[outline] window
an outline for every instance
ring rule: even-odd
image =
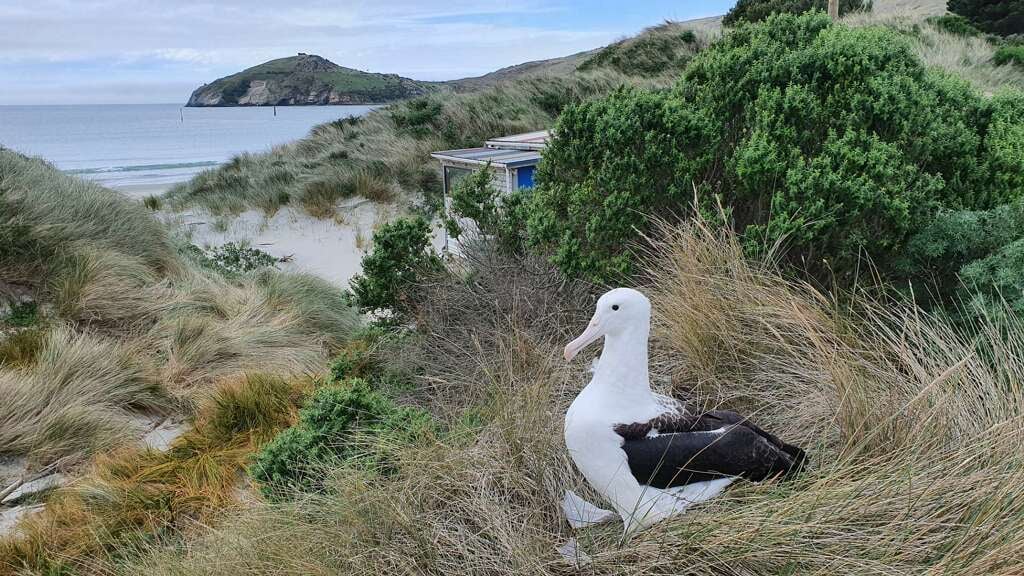
[[[534,188],[534,176],[535,166],[525,166],[517,169],[517,185],[519,189]]]

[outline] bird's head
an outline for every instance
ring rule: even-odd
[[[636,290],[628,288],[617,288],[606,293],[598,300],[595,312],[585,331],[564,348],[564,357],[569,362],[585,347],[604,336],[617,336],[631,330],[642,329],[646,335],[650,320],[651,305],[646,296]]]

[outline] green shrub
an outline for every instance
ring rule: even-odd
[[[1003,246],[991,255],[967,264],[961,271],[961,277],[966,291],[967,301],[970,305],[969,311],[974,314],[1000,314],[1004,309],[1002,302],[1006,302],[1011,310],[1019,315],[1024,313],[1024,239],[1020,239]]]
[[[773,14],[781,13],[800,14],[813,10],[823,11],[827,9],[828,0],[739,0],[736,4],[723,18],[723,23],[728,26],[733,26],[745,22],[758,22],[764,20]],[[860,0],[840,0],[840,15],[858,11],[870,11],[872,2]]]
[[[971,22],[974,26],[986,32],[1002,36],[1006,36],[1024,33],[1024,0],[949,0],[948,5],[949,11],[959,15]]]
[[[529,241],[534,246],[552,250],[554,261],[567,275],[609,280],[629,272],[628,258],[623,250],[625,241],[646,221],[646,213],[683,204],[692,194],[690,182],[699,179],[713,162],[713,143],[718,137],[716,127],[697,110],[690,109],[663,94],[623,88],[608,97],[568,108],[558,120],[554,139],[545,152],[528,212]]]
[[[187,254],[202,266],[216,271],[226,276],[235,276],[262,269],[275,267],[281,260],[261,250],[242,243],[229,242],[206,250],[194,245],[190,245],[185,248]]]
[[[951,34],[967,37],[975,37],[979,36],[983,33],[964,17],[954,14],[947,14],[945,15],[929,17],[925,20],[939,29]]]
[[[442,106],[438,100],[427,97],[423,97],[411,100],[404,104],[393,107],[390,113],[396,127],[418,137],[424,137],[430,134],[441,116]]]
[[[491,184],[491,173],[489,165],[458,181],[451,191],[449,211],[443,220],[449,235],[455,238],[461,238],[464,233],[460,220],[468,219],[473,221],[478,232],[495,240],[498,247],[508,253],[519,253],[525,243],[523,224],[526,202],[529,192],[525,190],[518,190],[511,193],[503,193]]]
[[[277,436],[259,452],[249,470],[250,475],[261,484],[261,488],[268,497],[282,497],[297,490],[306,491],[322,490],[323,476],[316,471],[330,465],[341,465],[377,473],[389,474],[395,472],[388,453],[395,447],[414,442],[429,432],[432,426],[431,418],[422,410],[399,406],[373,389],[363,379],[349,379],[340,385],[322,388],[316,391],[300,412],[298,423]]]
[[[1005,298],[1013,309],[1024,312],[1024,295],[1020,292],[1024,283],[1024,262],[1020,258],[1024,237],[1024,202],[1020,201],[983,211],[942,211],[907,242],[905,253],[898,262],[898,271],[913,284],[916,299],[925,302],[934,298],[957,300],[971,304],[967,313],[981,313],[997,310],[992,299]]]
[[[693,59],[672,94],[623,89],[609,97],[569,107],[560,118],[537,175],[538,186],[528,207],[530,244],[549,254],[566,274],[606,281],[631,271],[627,246],[647,229],[649,214],[686,216],[696,195],[699,208],[711,209],[720,201],[751,250],[783,242],[789,262],[820,277],[852,282],[865,256],[884,267],[900,250],[905,241],[939,209],[988,209],[1021,196],[1024,168],[1020,145],[1024,96],[1015,92],[985,100],[965,83],[924,67],[903,35],[885,28],[849,28],[833,24],[822,14],[772,16],[765,22],[736,29]]]
[[[352,378],[365,378],[369,373],[372,363],[369,357],[365,346],[357,346],[350,344],[350,346],[340,352],[333,362],[330,370],[332,382],[340,382]]]
[[[365,312],[376,312],[389,311],[400,316],[410,311],[409,293],[424,272],[439,267],[440,260],[430,247],[430,225],[425,219],[418,217],[399,219],[383,226],[373,234],[373,250],[362,259],[362,273],[351,280],[350,285],[358,306]]]
[[[996,51],[993,58],[995,64],[1000,66],[1010,64],[1014,64],[1020,66],[1024,66],[1024,45],[1005,45],[999,47]]]
[[[28,302],[22,302],[11,305],[9,311],[0,317],[0,324],[4,324],[14,327],[28,327],[37,323],[38,319],[38,304],[32,300]]]

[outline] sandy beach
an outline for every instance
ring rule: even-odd
[[[165,218],[183,229],[192,242],[201,247],[208,248],[231,242],[247,243],[285,261],[277,265],[283,270],[313,273],[340,286],[347,286],[350,279],[361,271],[361,258],[370,247],[374,229],[400,215],[393,206],[382,204],[356,197],[338,204],[338,215],[333,219],[317,219],[300,210],[285,207],[269,218],[263,212],[251,210],[229,218],[211,216],[198,211],[166,214]],[[444,244],[444,228],[434,227],[433,245],[438,251]]]
[[[155,183],[153,184],[137,184],[107,185],[112,189],[121,193],[130,198],[137,199],[141,199],[150,196],[162,195],[168,191],[175,184],[163,183]]]

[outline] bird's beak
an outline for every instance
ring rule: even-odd
[[[586,329],[581,335],[565,346],[564,352],[564,356],[567,362],[572,361],[575,356],[584,348],[596,340],[604,335],[598,318],[596,315],[591,321]]]

